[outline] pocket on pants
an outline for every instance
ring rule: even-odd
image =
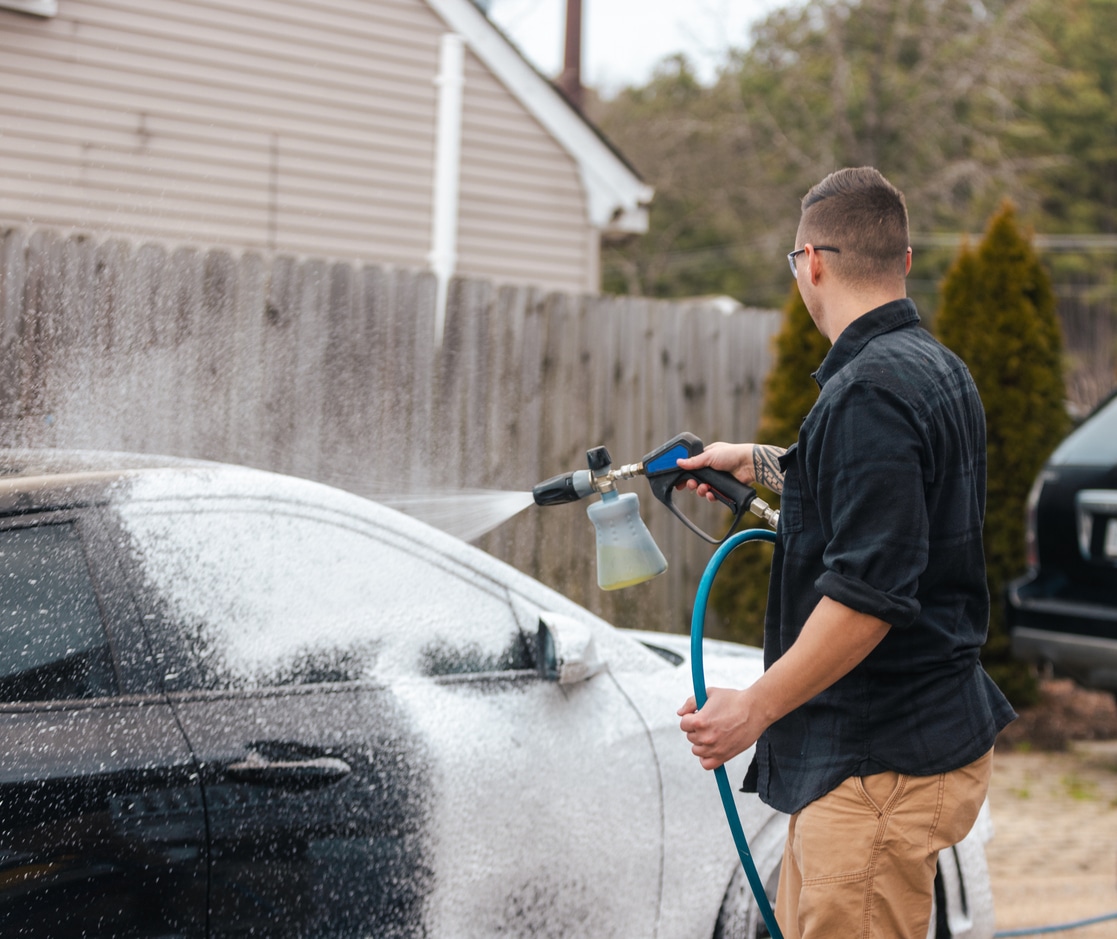
[[[868,804],[881,816],[885,813],[889,803],[896,797],[903,784],[905,777],[898,773],[889,771],[864,777],[858,777],[853,781]]]

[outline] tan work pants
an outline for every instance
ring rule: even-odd
[[[976,762],[954,771],[924,778],[891,772],[852,778],[791,817],[777,896],[776,917],[785,939],[926,939],[932,907],[933,887],[938,851],[962,840],[972,828],[987,793],[992,771],[992,750]]]

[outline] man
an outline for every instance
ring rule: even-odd
[[[787,939],[926,939],[938,851],[967,835],[987,794],[995,734],[1016,715],[978,663],[990,612],[982,544],[986,459],[984,410],[966,366],[922,329],[904,283],[912,261],[904,196],[873,168],[835,171],[805,195],[790,267],[812,319],[833,346],[815,376],[821,392],[791,449],[717,442],[680,467],[712,466],[782,493],[765,628],[765,674],[745,690],[712,689],[701,712],[692,697],[680,710],[681,725],[704,768],[711,769],[757,744],[745,788],[791,816],[777,899],[776,916]],[[699,495],[714,496],[692,481]]]

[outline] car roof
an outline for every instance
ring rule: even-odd
[[[306,479],[243,466],[191,458],[112,451],[29,449],[0,450],[0,515],[122,501],[219,497],[256,497],[301,503],[321,503],[324,508],[371,516],[384,527],[424,542],[449,537],[420,522],[351,492]]]
[[[238,465],[188,458],[113,451],[29,449],[0,449],[0,517],[36,512],[105,504],[118,500],[236,496],[272,498],[295,503],[312,503],[342,513],[353,513],[370,519],[381,529],[425,546],[539,603],[544,608],[563,612],[606,625],[604,621],[548,586],[478,548],[404,513],[359,494],[306,479]]]
[[[15,448],[0,449],[0,515],[23,513],[39,509],[64,508],[105,501],[113,485],[129,475],[147,470],[194,467],[211,467],[219,465],[203,461],[174,457],[105,451]]]
[[[0,478],[28,478],[40,476],[55,476],[124,471],[134,469],[176,466],[208,466],[221,465],[201,460],[169,456],[94,450],[62,449],[0,448]]]

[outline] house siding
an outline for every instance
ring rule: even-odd
[[[597,268],[587,257],[589,243],[585,198],[574,161],[556,145],[545,129],[526,113],[506,89],[471,55],[466,57],[459,243],[459,266],[464,274],[500,280],[500,268],[514,273],[513,280],[536,281],[563,289],[598,290],[598,283],[591,278]]]
[[[430,248],[439,42],[447,27],[422,0],[247,0],[237,3],[175,0],[61,0],[57,18],[44,20],[0,10],[0,222],[112,232],[125,236],[426,267]],[[592,240],[575,163],[476,58],[467,55],[458,254],[461,273],[563,289],[586,289],[597,263],[586,256]]]

